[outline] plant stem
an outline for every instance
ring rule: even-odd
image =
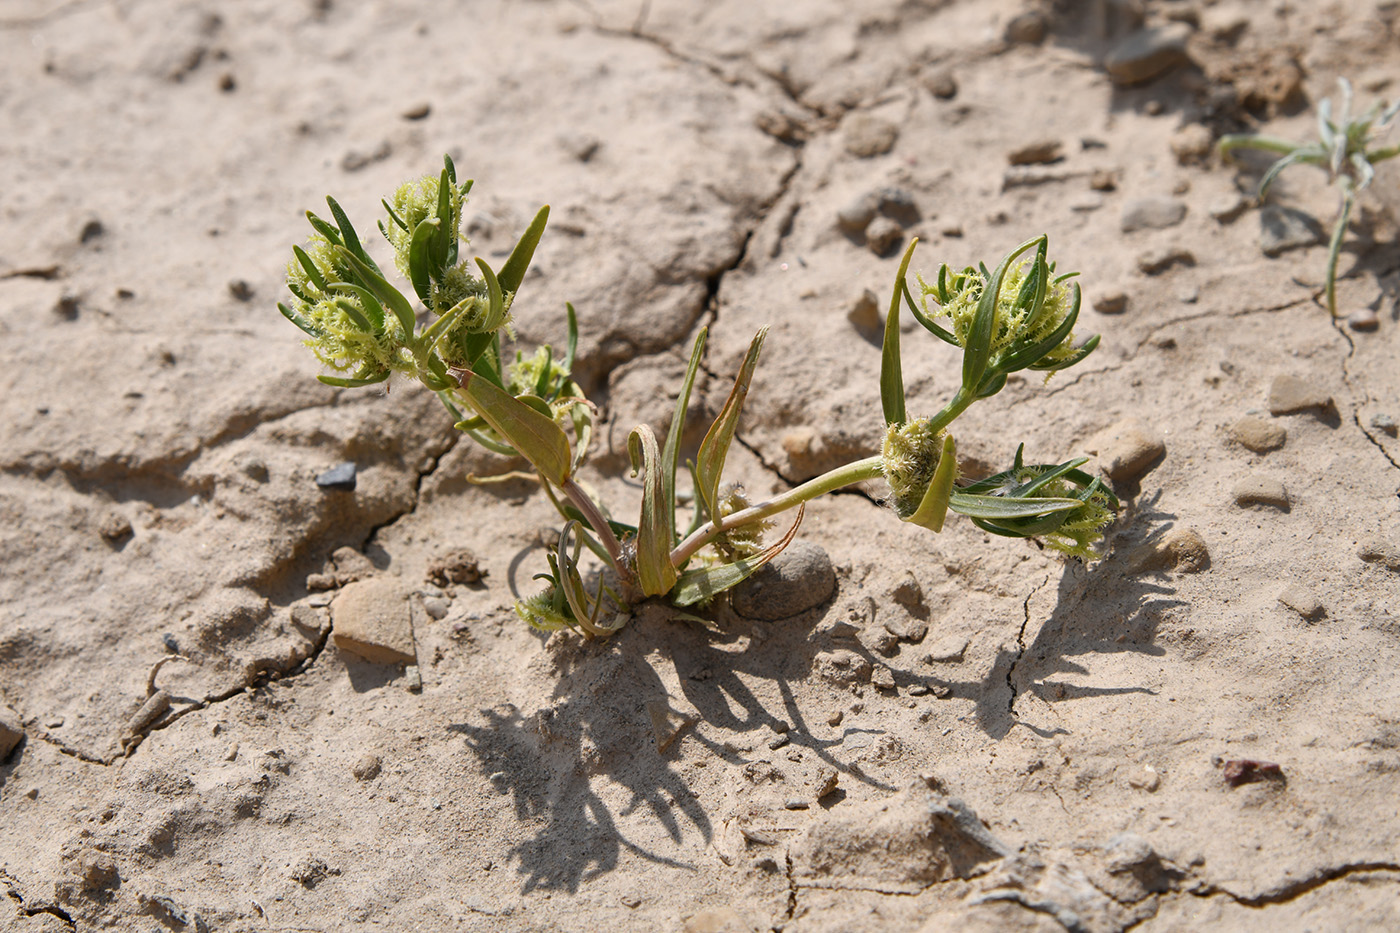
[[[622,562],[622,551],[621,546],[604,516],[588,494],[570,476],[561,486],[562,491],[584,516],[611,558],[614,569],[625,576],[627,572]]]
[[[975,393],[964,387],[960,387],[954,396],[941,411],[930,419],[930,430],[934,433],[941,432],[969,407],[976,399]]]
[[[882,457],[877,455],[841,466],[796,487],[780,495],[723,517],[718,523],[713,520],[704,524],[678,545],[671,553],[671,563],[678,568],[699,550],[723,532],[780,513],[833,490],[883,475]]]

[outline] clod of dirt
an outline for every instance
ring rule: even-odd
[[[382,759],[378,755],[367,753],[360,758],[352,767],[352,774],[357,781],[365,782],[373,780],[381,773],[382,765]]]
[[[646,705],[658,754],[665,754],[685,729],[699,721],[699,715],[693,710],[679,711],[674,708],[671,699],[650,700]]]
[[[1260,248],[1266,256],[1275,257],[1287,251],[1319,244],[1325,239],[1325,233],[1317,220],[1310,215],[1298,209],[1269,204],[1262,207],[1259,213],[1260,227]]]
[[[426,577],[428,581],[440,587],[445,587],[452,584],[465,584],[469,585],[479,583],[486,574],[480,567],[475,554],[467,549],[457,549],[435,559],[428,565]]]
[[[24,736],[22,724],[17,714],[7,707],[0,707],[0,762],[4,761]]]
[[[1267,403],[1270,413],[1274,415],[1290,414],[1314,410],[1323,410],[1332,406],[1333,400],[1330,394],[1314,381],[1291,374],[1282,374],[1275,377],[1270,386]]]
[[[1325,608],[1321,601],[1311,590],[1299,583],[1294,582],[1287,585],[1279,595],[1278,600],[1282,605],[1293,610],[1305,619],[1310,621],[1318,619],[1325,615]]]
[[[813,660],[813,672],[823,680],[836,686],[843,687],[870,682],[872,670],[871,662],[854,651],[841,649],[835,651],[819,653]]]
[[[1142,197],[1130,201],[1124,205],[1119,228],[1126,233],[1146,229],[1163,229],[1180,223],[1186,217],[1187,207],[1183,201],[1168,197]]]
[[[1237,482],[1232,491],[1232,496],[1236,505],[1243,507],[1262,505],[1286,511],[1290,508],[1290,500],[1284,485],[1276,479],[1260,476],[1248,476]]]
[[[1012,44],[1037,45],[1043,42],[1048,32],[1048,24],[1045,14],[1038,10],[1029,10],[1014,17],[1008,22],[1005,32],[1006,40]]]
[[[104,516],[99,525],[98,531],[101,537],[110,544],[117,545],[131,537],[133,533],[132,525],[126,517],[116,512],[112,512]]]
[[[866,229],[878,212],[879,204],[878,196],[873,192],[866,192],[853,200],[837,212],[836,225],[843,232],[858,238],[864,235]]]
[[[1230,760],[1224,763],[1223,778],[1228,785],[1233,787],[1264,780],[1283,781],[1284,777],[1281,767],[1277,763],[1244,759],[1245,760]]]
[[[1376,537],[1365,541],[1357,548],[1357,556],[1362,560],[1368,563],[1381,563],[1391,570],[1400,572],[1400,547],[1384,538]]]
[[[862,294],[852,305],[847,314],[847,319],[860,335],[868,340],[879,341],[883,330],[883,321],[879,312],[878,299],[872,290],[866,288]]]
[[[917,894],[930,885],[945,880],[970,877],[980,865],[1004,857],[1010,850],[986,829],[974,812],[959,800],[935,794],[920,782],[889,798],[850,805],[811,826],[794,844],[790,854],[794,884],[800,887],[874,891],[885,893]]]
[[[1140,478],[1166,454],[1164,439],[1132,418],[1116,424],[1095,436],[1087,445],[1087,449],[1097,454],[1103,471],[1108,478],[1116,483],[1132,482]]]
[[[1122,40],[1105,56],[1104,67],[1113,81],[1120,85],[1133,85],[1151,80],[1190,60],[1185,46],[1193,31],[1188,24],[1170,23],[1136,31]]]
[[[870,223],[865,232],[866,242],[872,252],[879,256],[891,255],[897,248],[903,237],[903,229],[900,224],[890,218],[881,216],[876,218]]]
[[[1209,128],[1199,123],[1191,123],[1180,128],[1174,133],[1169,141],[1169,145],[1178,162],[1184,165],[1205,163],[1210,159],[1214,145],[1214,137]]]
[[[333,638],[338,648],[375,663],[415,663],[416,657],[407,592],[397,579],[381,577],[354,582],[344,587],[331,605],[334,628]]]
[[[1168,570],[1184,573],[1196,573],[1209,568],[1210,560],[1208,547],[1200,535],[1189,529],[1171,529],[1156,540],[1140,547],[1129,555],[1128,562],[1130,572],[1135,573]]]
[[[955,97],[958,91],[958,84],[955,76],[951,70],[945,68],[929,73],[924,79],[924,87],[936,98],[942,100],[949,100]]]
[[[1287,434],[1285,427],[1256,416],[1247,416],[1238,420],[1227,428],[1227,435],[1231,440],[1256,453],[1265,453],[1282,448],[1286,442]]]
[[[761,568],[732,591],[732,606],[739,615],[754,620],[777,621],[798,615],[823,603],[836,591],[836,578],[829,556],[819,546],[803,541],[796,541],[770,562]]]
[[[899,134],[899,126],[889,120],[866,113],[856,112],[845,119],[843,129],[844,148],[850,154],[859,158],[867,158],[888,153],[894,146]]]

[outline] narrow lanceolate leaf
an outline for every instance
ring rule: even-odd
[[[335,387],[348,388],[361,387],[383,382],[388,378],[389,372],[385,371],[377,375],[366,378],[346,378],[323,375],[317,375],[318,382]]]
[[[753,338],[733,388],[725,404],[703,440],[697,455],[695,473],[698,482],[697,491],[710,515],[717,517],[718,490],[728,450],[735,434],[740,414],[752,381],[754,371],[768,330],[765,325]]]
[[[956,456],[955,443],[951,434],[945,434],[941,456],[933,478],[917,510],[907,521],[930,529],[940,533],[945,520],[956,474]]]
[[[890,307],[886,317],[883,342],[880,381],[881,399],[886,424],[902,424],[906,421],[905,392],[902,375],[902,363],[900,349],[899,315],[908,268],[918,239],[914,237],[905,251],[897,273]]]
[[[278,302],[277,306],[280,312],[290,321],[305,333],[312,337],[320,337],[324,335],[312,324],[294,310],[282,302]]]
[[[455,182],[450,162],[446,161],[440,177],[435,230],[430,246],[431,270],[434,278],[441,278],[448,265],[450,248],[456,237],[452,213],[452,195]]]
[[[952,511],[974,518],[1000,520],[1036,517],[1073,510],[1083,504],[1080,500],[1071,498],[1010,498],[1003,496],[994,496],[970,494],[955,490],[950,496],[949,507]]]
[[[800,505],[794,523],[785,536],[756,556],[731,563],[690,569],[680,574],[669,595],[670,602],[676,606],[687,606],[707,602],[715,596],[732,588],[745,579],[787,547],[793,539],[802,521],[805,510],[805,503]]]
[[[571,454],[566,435],[551,418],[517,399],[488,379],[469,371],[462,376],[462,387],[473,407],[498,435],[504,439],[532,464],[545,479],[560,486],[569,478],[571,470]]]
[[[963,373],[963,387],[969,392],[976,392],[981,384],[990,359],[992,340],[995,328],[1000,291],[1006,275],[1012,264],[1025,251],[1042,243],[1046,238],[1042,236],[1024,243],[1006,256],[992,273],[988,274],[983,266],[984,284],[978,307],[968,334],[964,356]]]
[[[662,497],[668,514],[675,516],[675,476],[677,468],[680,442],[684,429],[685,416],[695,379],[703,353],[707,336],[707,328],[702,328],[694,343],[687,371],[681,387],[661,456]],[[667,545],[668,550],[674,545],[674,541]]]
[[[423,221],[415,229],[409,246],[409,276],[414,289],[420,300],[427,303],[430,299],[433,264],[432,256],[433,241],[439,222],[435,217]]]
[[[674,515],[664,498],[661,459],[655,436],[648,425],[639,425],[628,437],[628,449],[634,475],[641,472],[643,480],[643,498],[636,542],[636,565],[638,581],[645,596],[659,596],[669,591],[676,582],[677,574],[670,561],[670,551],[674,544]]]
[[[346,247],[336,247],[338,254],[349,262],[363,281],[365,286],[386,306],[393,311],[401,326],[405,335],[411,338],[416,328],[415,314],[406,297],[393,286],[374,268],[367,264]]]
[[[499,274],[500,287],[505,291],[512,293],[518,291],[548,220],[549,206],[545,205],[539,211],[513,250]]]
[[[327,201],[337,225],[340,231],[344,247],[378,274],[379,270],[374,261],[363,248],[355,230],[348,217],[335,200],[328,196]]]

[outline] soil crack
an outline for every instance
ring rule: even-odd
[[[1014,681],[1014,674],[1027,649],[1025,638],[1030,619],[1030,604],[1035,595],[1050,582],[1050,576],[1048,573],[1027,595],[1023,603],[1023,618],[1016,640],[1017,645],[1015,654],[1007,668],[1006,683],[1010,693],[1007,709],[1013,720],[1015,719],[1015,704],[1018,697],[1018,693]]]
[[[1252,897],[1240,895],[1222,887],[1210,885],[1192,892],[1195,896],[1205,897],[1220,895],[1228,897],[1240,905],[1253,908],[1261,908],[1289,902],[1334,882],[1346,879],[1354,875],[1372,873],[1387,873],[1395,875],[1394,881],[1400,884],[1400,864],[1389,862],[1358,862],[1321,870],[1303,879],[1270,892]]]

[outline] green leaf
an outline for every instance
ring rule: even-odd
[[[497,329],[504,321],[505,315],[504,290],[497,276],[483,259],[477,257],[475,261],[482,272],[488,287],[488,293],[490,305],[490,313],[484,329],[495,333]]]
[[[668,597],[674,606],[689,606],[710,601],[713,597],[730,589],[747,578],[787,547],[793,539],[802,521],[805,511],[805,502],[799,506],[795,521],[784,537],[753,558],[742,559],[728,564],[713,565],[687,570],[680,574]]]
[[[348,217],[334,199],[328,195],[327,201],[342,237],[344,248],[382,277],[378,267],[362,246],[354,228]]]
[[[571,453],[566,435],[553,419],[514,397],[488,379],[468,370],[462,377],[462,388],[477,412],[495,431],[529,461],[545,479],[561,486],[571,475]]]
[[[1072,498],[1032,498],[1014,499],[1003,496],[994,496],[971,494],[955,489],[950,495],[949,508],[953,511],[970,517],[996,521],[1040,516],[1073,510],[1083,504],[1080,500]]]
[[[333,245],[344,245],[340,232],[335,227],[310,211],[305,212],[308,220],[315,230],[328,240]]]
[[[578,328],[576,312],[572,304],[566,302],[567,335],[566,352],[563,362],[563,371],[571,375],[576,355],[578,340]]]
[[[334,302],[351,320],[357,328],[364,333],[372,335],[382,333],[382,320],[378,327],[362,313],[348,298],[335,298]]]
[[[1081,307],[1081,290],[1076,282],[1071,287],[1071,310],[1053,332],[1035,344],[1017,348],[998,361],[998,368],[1007,374],[1036,364],[1048,353],[1060,344],[1071,332],[1077,320]]]
[[[886,424],[902,424],[906,422],[905,390],[903,382],[900,348],[899,314],[906,275],[918,238],[914,237],[904,253],[897,273],[892,298],[885,322],[880,379],[881,399]]]
[[[549,213],[549,205],[544,205],[539,211],[521,238],[517,243],[499,275],[500,287],[505,291],[514,293],[519,289],[547,222]]]
[[[429,302],[431,295],[431,282],[433,275],[432,242],[439,223],[436,217],[423,220],[415,229],[409,247],[409,277],[417,295],[425,304]]]
[[[440,278],[448,266],[450,259],[449,254],[456,239],[452,210],[452,194],[455,181],[451,162],[447,158],[439,180],[437,213],[430,253],[432,278]]]
[[[295,257],[306,273],[309,281],[319,290],[325,292],[327,287],[325,279],[313,261],[302,247],[294,245],[292,249]]]
[[[308,321],[294,310],[281,302],[277,302],[277,306],[279,310],[287,319],[304,332],[310,336],[318,338],[324,335]]]
[[[328,289],[332,291],[347,292],[358,297],[365,306],[365,310],[373,327],[373,332],[381,335],[384,331],[384,309],[373,293],[362,287],[351,283],[328,283]]]
[[[346,378],[323,375],[317,375],[318,381],[331,386],[347,388],[361,387],[382,382],[388,378],[390,372],[386,370],[380,374],[365,378]]]
[[[660,457],[655,437],[649,426],[641,424],[629,434],[628,447],[633,475],[642,474],[643,492],[641,511],[636,542],[636,565],[638,581],[645,596],[659,596],[669,591],[678,577],[670,561],[670,550],[675,545],[674,512],[665,500]]]
[[[1099,344],[1101,339],[1101,335],[1094,335],[1088,340],[1071,355],[1057,362],[1051,363],[1039,363],[1033,364],[1027,368],[1038,371],[1046,371],[1051,372],[1066,369],[1080,362],[1093,352]]]
[[[917,510],[905,521],[928,528],[936,533],[940,532],[945,521],[956,473],[956,452],[954,439],[951,434],[945,434],[940,460],[933,477]]]
[[[902,282],[903,292],[906,304],[914,317],[924,328],[932,333],[941,340],[953,346],[960,346],[955,336],[950,332],[939,325],[920,308],[914,300],[906,282]],[[946,272],[946,265],[939,271]]]
[[[376,295],[387,307],[394,312],[406,336],[411,338],[416,329],[416,321],[414,311],[405,296],[383,278],[377,269],[365,264],[361,259],[344,247],[336,247],[338,254],[349,262],[359,276],[364,280],[366,287]]]
[[[734,385],[723,407],[701,443],[696,459],[697,493],[703,500],[706,508],[713,517],[717,515],[718,490],[728,450],[735,434],[738,422],[768,330],[767,325],[758,331],[751,343]]]
[[[675,507],[675,476],[678,463],[680,441],[684,430],[685,417],[694,382],[704,350],[707,337],[707,328],[702,327],[694,342],[688,368],[679,393],[665,443],[662,449],[661,465],[662,498],[668,514],[674,517]],[[674,544],[673,540],[667,546],[667,552]]]
[[[988,274],[983,265],[984,286],[972,324],[970,328],[964,353],[963,370],[963,387],[969,392],[975,392],[981,384],[990,359],[991,345],[996,323],[1000,290],[1011,264],[1025,251],[1046,241],[1046,237],[1042,236],[1023,243],[1004,258],[993,273]]]

